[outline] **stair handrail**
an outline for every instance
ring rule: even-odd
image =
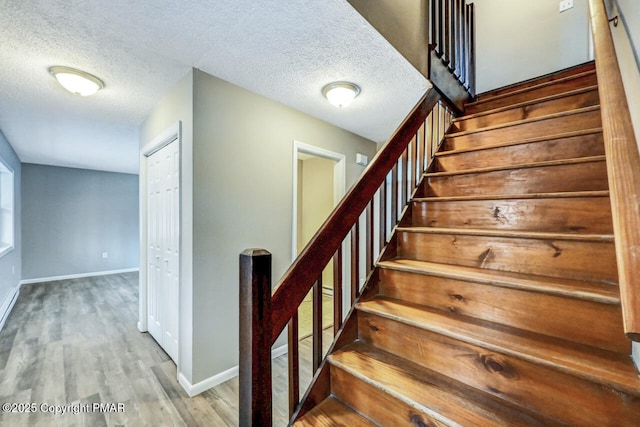
[[[374,225],[374,200],[378,193],[378,247],[381,251],[391,235],[387,221],[394,225],[420,181],[420,176],[427,170],[433,159],[452,116],[452,108],[445,103],[437,89],[430,88],[392,136],[377,153],[359,178],[343,198],[282,277],[271,294],[271,253],[262,249],[247,249],[240,256],[240,375],[239,406],[241,426],[271,425],[271,348],[289,323],[289,361],[290,377],[297,377],[289,385],[290,414],[294,413],[299,401],[297,370],[298,357],[297,310],[310,290],[314,290],[313,305],[320,308],[320,315],[314,312],[313,351],[313,373],[319,369],[322,357],[321,292],[323,271],[333,258],[334,266],[334,336],[342,324],[341,298],[342,290],[342,247],[350,239],[352,261],[351,270],[351,306],[359,295],[359,251],[359,225],[363,214],[367,222],[365,275],[373,271]],[[391,196],[386,197],[390,178]]]
[[[640,157],[611,32],[605,6],[603,0],[589,0],[590,10],[590,18],[593,36],[596,70],[598,82],[602,121],[612,213],[621,302],[625,334],[631,340],[640,341],[640,175]]]

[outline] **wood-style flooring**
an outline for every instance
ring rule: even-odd
[[[190,399],[176,380],[176,366],[148,333],[140,333],[136,326],[138,318],[138,277],[136,273],[122,274],[51,282],[23,286],[18,299],[0,334],[0,403],[36,404],[36,411],[28,413],[0,413],[0,426],[238,426],[238,380],[235,378]],[[274,426],[285,426],[288,420],[287,373],[287,355],[275,359],[273,363],[274,413]],[[311,378],[310,367],[310,340],[303,340],[300,347],[301,359],[301,390],[305,390]],[[114,406],[112,411],[81,411],[94,403],[123,404],[124,412]],[[59,410],[75,410],[80,413],[53,414],[42,409],[54,410],[57,404]]]

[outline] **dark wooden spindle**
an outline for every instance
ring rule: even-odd
[[[355,303],[359,293],[360,257],[360,253],[359,220],[354,225],[351,232],[351,271],[350,269],[351,277],[351,306]]]
[[[402,211],[408,200],[407,196],[408,188],[408,153],[406,149],[402,154],[401,161],[402,170],[401,187],[401,195],[400,202],[401,200],[400,210]]]
[[[469,33],[470,31],[469,44],[469,80],[470,92],[472,96],[475,96],[475,75],[476,71],[475,62],[475,15],[474,10],[475,6],[471,2],[469,12],[470,20]]]
[[[449,68],[454,75],[456,74],[458,57],[457,56],[457,0],[450,0],[451,4],[450,22],[451,30],[450,38],[451,46],[451,56],[450,61]]]
[[[322,342],[322,319],[323,315],[322,310],[322,274],[314,284],[312,289],[312,360],[312,369],[314,374],[318,369],[322,360],[323,355]]]
[[[417,185],[418,179],[418,134],[412,139],[411,162],[411,174],[412,172],[411,186],[409,194],[412,195],[413,191]]]
[[[374,220],[374,211],[373,198],[366,208],[366,264],[365,275],[368,276],[373,267],[374,258],[373,253],[374,231],[375,227]]]
[[[271,255],[268,251],[260,249],[247,249],[240,254],[240,273],[239,277],[240,291],[239,299],[240,303],[239,336],[240,351],[239,364],[239,425],[243,427],[260,426],[272,426],[272,396],[271,351],[272,320],[271,305]]]
[[[460,55],[461,59],[460,64],[461,69],[460,74],[461,83],[466,87],[467,79],[467,70],[466,72],[467,64],[467,23],[466,19],[467,13],[467,7],[466,3],[462,0],[462,5],[460,11],[461,16],[460,17],[461,26],[460,27],[461,34],[460,35]]]
[[[334,337],[337,333],[342,325],[343,312],[342,308],[343,302],[343,277],[342,246],[340,246],[333,259],[333,313]]]
[[[431,29],[430,36],[430,49],[435,51],[437,56],[438,48],[438,42],[437,19],[436,10],[437,4],[437,0],[431,0],[430,5],[429,16],[429,20]]]
[[[426,153],[425,146],[425,138],[426,126],[428,118],[427,118],[420,128],[417,135],[417,160],[417,178],[416,187],[420,181],[425,170],[426,165],[427,161],[425,154]]]
[[[393,168],[391,172],[391,215],[390,220],[391,224],[396,224],[398,220],[398,182],[399,184],[398,176],[399,174],[398,163],[396,163]]]
[[[386,179],[382,184],[380,188],[379,195],[379,216],[380,220],[379,227],[379,245],[381,251],[386,244],[387,240],[387,190]]]
[[[450,61],[450,0],[444,0],[444,18],[443,16],[444,33],[443,48],[444,54],[442,58],[443,62],[446,66]]]
[[[296,313],[289,322],[288,327],[288,346],[289,398],[289,416],[292,416],[299,402],[300,391],[299,370],[299,329],[298,314]]]
[[[437,56],[443,60],[445,59],[443,57],[445,52],[444,35],[444,13],[442,4],[441,0],[437,2],[437,10],[435,15],[437,20],[438,35],[437,42]]]

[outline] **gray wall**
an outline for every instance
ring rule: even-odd
[[[229,370],[238,364],[238,256],[243,249],[260,246],[273,252],[273,274],[275,283],[291,262],[293,183],[293,141],[296,140],[347,155],[347,186],[351,185],[364,169],[354,163],[356,151],[373,157],[377,146],[372,142],[197,70],[193,70],[156,107],[140,127],[140,145],[145,146],[177,121],[182,121],[182,263],[180,301],[180,337],[179,374],[193,385]]]
[[[194,377],[200,379],[230,368],[238,363],[238,255],[244,249],[257,247],[269,250],[273,256],[273,271],[274,285],[290,264],[292,242],[293,140],[299,141],[346,155],[347,161],[346,169],[347,189],[353,184],[364,168],[355,163],[356,152],[361,152],[372,158],[377,146],[372,142],[302,113],[240,88],[203,72],[196,71],[194,78],[194,218],[194,261],[194,309],[200,320],[194,323],[194,357]]]
[[[138,175],[125,174],[30,164],[22,164],[22,194],[23,280],[118,270],[138,267]],[[101,258],[103,251],[108,253],[108,259]]]
[[[587,0],[574,0],[574,8],[559,14],[559,0],[474,0],[476,7],[476,39],[477,93],[535,77],[585,62],[590,60],[590,39]]]
[[[14,236],[14,249],[0,258],[0,307],[4,303],[6,299],[12,296],[18,289],[22,273],[21,232],[21,164],[19,159],[10,144],[0,130],[0,157],[14,172],[14,219],[15,223]],[[0,318],[5,314],[0,313]]]

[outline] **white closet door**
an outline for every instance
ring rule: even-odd
[[[148,243],[148,329],[151,334],[172,359],[176,360],[178,351],[178,308],[179,286],[179,174],[179,145],[177,139],[151,155],[147,159],[148,181],[147,185],[148,191],[147,209]]]

